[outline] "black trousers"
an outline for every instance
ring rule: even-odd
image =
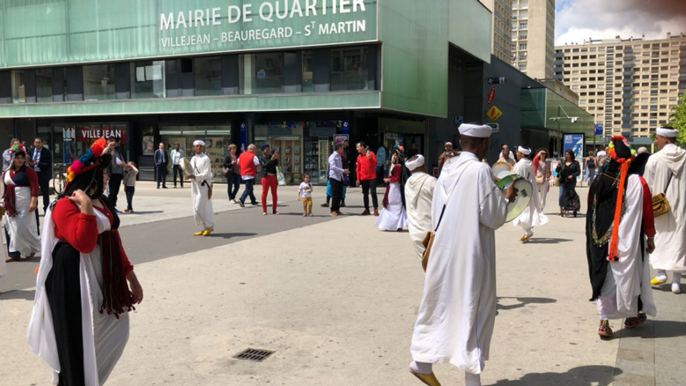
[[[173,165],[173,181],[175,188],[177,185],[177,172],[178,174],[181,188],[182,186],[183,188],[183,181],[184,183],[183,176],[183,172],[179,165]]]
[[[45,172],[38,172],[38,181],[42,197],[43,195],[43,207],[44,213],[50,203],[49,198],[49,189],[50,175]]]
[[[364,205],[365,209],[369,211],[369,194],[371,190],[373,208],[378,210],[378,201],[376,189],[377,184],[376,180],[364,180],[360,182],[362,189]]]
[[[53,252],[53,266],[46,279],[46,292],[50,306],[54,329],[60,366],[59,381],[59,386],[85,386],[83,356],[82,315],[80,285],[79,263],[80,255],[73,247],[65,243],[58,243]]]
[[[123,177],[123,174],[112,174],[109,181],[109,199],[112,205],[112,206],[116,208],[117,200]]]
[[[162,186],[166,187],[166,179],[167,169],[166,165],[162,164],[158,165],[156,165],[156,177],[157,187],[159,188],[161,183],[163,185]]]
[[[331,209],[332,212],[339,211],[341,202],[343,186],[343,182],[330,177],[329,181],[331,185],[332,200]]]

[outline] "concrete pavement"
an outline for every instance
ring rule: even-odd
[[[107,384],[112,385],[420,385],[407,371],[411,334],[421,296],[424,275],[406,233],[380,232],[374,226],[374,217],[347,216],[331,219],[321,207],[323,188],[315,190],[315,211],[321,218],[299,218],[300,203],[295,201],[294,188],[280,189],[281,212],[296,215],[262,216],[259,209],[241,209],[215,200],[215,210],[232,223],[217,221],[228,232],[256,233],[233,241],[219,240],[222,245],[210,245],[206,238],[193,238],[188,199],[170,189],[137,195],[150,213],[137,223],[134,215],[122,217],[125,246],[135,235],[169,222],[184,232],[173,235],[174,241],[196,251],[177,253],[165,250],[166,257],[145,262],[141,255],[130,255],[145,290],[145,300],[131,316],[131,336],[126,351]],[[585,218],[557,218],[553,189],[548,206],[551,222],[538,230],[529,244],[517,242],[522,230],[508,223],[497,232],[498,313],[491,351],[482,379],[486,385],[678,385],[684,381],[683,358],[686,351],[686,297],[655,289],[659,317],[632,331],[621,331],[621,321],[611,321],[618,338],[608,342],[598,340],[596,304],[591,304],[583,233]],[[0,360],[0,385],[49,385],[49,368],[26,346],[25,335],[33,297],[32,287],[0,294],[0,326],[7,350]],[[274,355],[260,364],[231,358],[248,347],[276,350]],[[463,372],[450,365],[436,365],[435,372],[444,385],[463,385]],[[351,189],[345,213],[361,212],[359,190]],[[284,229],[275,233],[243,232],[247,224],[258,228]],[[150,251],[157,246],[148,235]],[[145,255],[143,245],[133,249]],[[586,188],[578,190],[583,198]]]

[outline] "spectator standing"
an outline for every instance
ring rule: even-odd
[[[370,215],[369,196],[371,191],[372,202],[375,216],[379,216],[378,207],[378,200],[376,190],[376,175],[377,159],[375,155],[364,142],[359,142],[356,147],[359,154],[357,158],[356,167],[357,186],[362,186],[362,191],[365,210],[362,213],[362,215]]]
[[[174,188],[178,187],[177,186],[177,172],[181,188],[183,188],[183,183],[184,179],[183,176],[183,172],[180,165],[181,160],[185,155],[184,150],[180,149],[180,145],[177,141],[174,146],[170,153],[170,157],[172,161],[173,171],[173,178]]]
[[[124,158],[121,153],[117,148],[117,142],[115,137],[108,137],[107,142],[110,151],[108,152],[112,155],[112,160],[108,168],[108,172],[109,180],[108,185],[109,193],[108,198],[117,213],[120,213],[116,206],[119,192],[120,190],[123,178],[123,171],[126,164]]]
[[[225,157],[223,167],[228,169],[229,171],[227,174],[227,191],[229,199],[232,203],[237,204],[236,198],[240,185],[241,176],[240,173],[240,166],[238,160],[238,156],[236,155],[237,147],[234,143],[228,146],[229,154]]]
[[[585,169],[587,174],[587,181],[589,187],[595,178],[595,174],[596,166],[598,162],[596,157],[594,155],[592,150],[590,150],[587,157],[585,157],[584,162]]]
[[[456,154],[453,148],[453,144],[450,142],[446,142],[444,146],[444,151],[441,155],[438,160],[438,162],[439,172],[442,168],[444,163],[449,159],[456,156]]]
[[[10,147],[4,151],[2,156],[3,158],[3,165],[2,169],[3,171],[7,169],[10,165],[11,158],[10,153],[11,150],[14,145],[15,144],[20,143],[18,139],[14,138],[10,141]]]
[[[260,165],[259,159],[256,154],[257,149],[254,144],[250,144],[247,151],[243,152],[239,157],[238,163],[239,163],[241,178],[245,184],[245,188],[239,201],[240,207],[245,207],[245,201],[248,196],[251,200],[251,205],[257,205],[257,201],[254,195],[254,185],[257,173],[257,166]]]
[[[52,167],[53,165],[52,154],[49,149],[45,148],[40,138],[36,138],[34,141],[34,146],[29,155],[29,165],[32,166],[37,175],[41,194],[43,198],[43,210],[45,212],[49,204],[49,183],[52,177]]]
[[[164,189],[167,189],[166,184],[166,177],[169,159],[169,156],[168,156],[164,146],[164,143],[160,142],[159,146],[154,155],[154,159],[156,168],[156,173],[157,189],[159,189],[161,184]]]
[[[348,174],[349,170],[343,167],[343,160],[342,156],[344,152],[343,144],[339,144],[335,145],[335,149],[328,159],[329,172],[328,176],[331,187],[332,202],[331,207],[331,216],[338,216],[343,214],[340,211],[341,198],[343,190],[344,176]]]
[[[277,210],[278,197],[277,193],[278,185],[277,176],[276,176],[279,157],[279,153],[276,152],[272,153],[269,145],[265,143],[261,146],[262,153],[258,158],[262,169],[261,174],[262,193],[261,198],[262,207],[263,211],[263,215],[267,215],[267,196],[270,190],[271,191],[272,201],[272,211],[275,216],[279,214]]]
[[[133,161],[129,161],[127,166],[124,170],[124,181],[125,191],[127,202],[127,209],[124,210],[125,213],[134,213],[132,206],[132,202],[135,191],[135,185],[137,176],[139,171]]]

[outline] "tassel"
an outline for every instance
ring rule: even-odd
[[[618,234],[620,223],[625,185],[630,162],[625,162],[621,164],[619,185],[618,188],[613,224],[612,236],[607,261],[616,262],[619,260],[618,253]]]

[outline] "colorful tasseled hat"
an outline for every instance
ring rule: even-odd
[[[10,150],[9,154],[12,159],[17,152],[22,153],[25,155],[26,155],[26,151],[25,147],[21,144],[19,143],[15,143],[10,149]]]
[[[635,159],[636,151],[628,142],[626,138],[621,135],[616,135],[611,138],[609,145],[609,154],[612,160],[621,165],[615,210],[612,234],[607,260],[614,262],[619,261],[618,252],[618,234],[621,217],[624,195],[625,184],[628,173],[630,163]]]
[[[93,142],[90,148],[70,165],[67,169],[67,178],[68,182],[72,182],[75,176],[99,165],[99,159],[103,152],[106,144],[106,139],[102,137]]]

